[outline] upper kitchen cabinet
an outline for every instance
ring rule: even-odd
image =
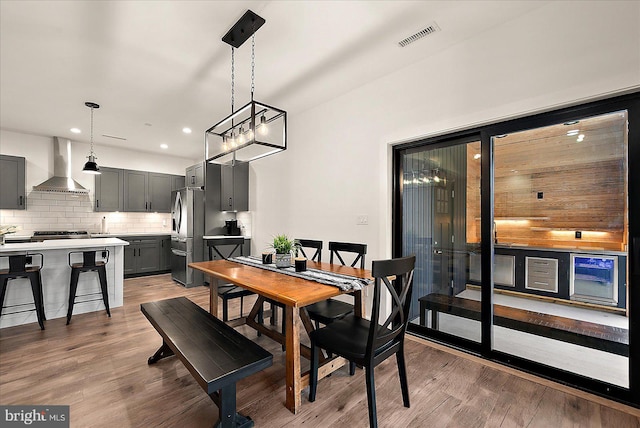
[[[149,211],[148,206],[149,205],[148,198],[149,175],[147,172],[130,170],[125,170],[124,177],[124,211],[129,212],[145,212]]]
[[[172,191],[184,188],[186,183],[185,176],[173,175],[172,178],[172,187],[171,189]]]
[[[208,164],[207,169],[207,195],[212,195],[215,199],[219,194],[220,202],[220,211],[248,211],[249,180],[249,163],[245,162],[236,162],[235,165]]]
[[[204,163],[199,163],[186,168],[186,187],[201,187],[205,185]]]
[[[113,212],[114,211],[124,211],[124,170],[120,169],[100,167],[101,174],[95,176],[95,211]]]
[[[170,198],[172,186],[173,176],[166,174],[129,170],[124,170],[124,211],[129,212],[170,212]]]
[[[5,155],[0,155],[0,209],[9,209],[22,210],[26,209],[25,182],[25,158]]]
[[[148,196],[148,211],[155,212],[171,212],[171,193],[173,180],[173,176],[167,174],[153,173],[149,173]]]

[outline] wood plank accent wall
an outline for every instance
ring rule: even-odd
[[[627,175],[625,117],[618,113],[584,121],[576,125],[587,137],[578,143],[575,136],[566,136],[566,126],[561,125],[516,133],[503,138],[494,139],[494,156],[495,170],[494,217],[496,221],[498,242],[544,247],[566,247],[588,249],[626,250],[627,238],[627,192],[626,179]],[[467,238],[470,243],[480,242],[480,197],[479,192],[480,162],[472,158],[480,149],[467,146]],[[577,231],[581,232],[581,238],[574,237]]]

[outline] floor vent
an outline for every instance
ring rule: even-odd
[[[441,31],[439,26],[434,22],[430,24],[430,25],[414,34],[398,42],[399,47],[405,47],[410,44],[431,34],[436,32]]]

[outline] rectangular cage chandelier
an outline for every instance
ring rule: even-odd
[[[236,161],[249,162],[285,150],[287,146],[287,134],[286,111],[268,105],[254,100],[254,66],[255,32],[265,23],[264,19],[253,12],[249,9],[221,40],[232,46],[232,83],[231,114],[205,131],[205,161],[213,163],[228,164]],[[250,37],[252,37],[251,101],[238,110],[234,110],[234,50],[242,45]]]

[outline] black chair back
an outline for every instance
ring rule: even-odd
[[[312,261],[321,262],[321,255],[323,246],[323,242],[321,240],[299,239],[294,240],[300,244],[298,248],[301,253],[305,258],[309,258],[305,252],[303,248],[310,248],[315,249],[315,253],[313,255],[310,259]]]
[[[338,242],[329,241],[330,259],[330,263],[334,263],[334,255],[339,260],[342,265],[347,265],[343,258],[341,253],[352,253],[357,255],[350,266],[355,268],[359,261],[360,263],[360,268],[365,269],[365,256],[367,249],[367,245],[365,244]]]
[[[31,253],[27,254],[4,256],[0,256],[0,258],[4,258],[9,260],[9,273],[20,273],[24,272],[29,268],[34,267],[38,268],[42,268],[44,261],[44,256],[40,253]],[[39,257],[39,260],[36,264],[33,260],[33,256]]]
[[[234,257],[235,253],[239,250],[240,256],[244,256],[243,255],[244,238],[241,237],[237,238],[224,238],[212,240],[208,240],[207,244],[209,248],[209,259],[212,260],[213,258],[212,250],[216,252],[220,258],[225,259],[225,260],[229,258]],[[223,255],[218,248],[218,246],[230,246],[235,245],[227,256]]]
[[[413,276],[416,256],[407,257],[388,260],[372,261],[372,274],[375,280],[372,315],[372,327],[369,332],[367,347],[367,355],[376,358],[376,350],[383,349],[389,351],[402,341],[407,327]],[[391,311],[388,317],[380,324],[379,320],[381,295],[386,290],[391,296]]]

